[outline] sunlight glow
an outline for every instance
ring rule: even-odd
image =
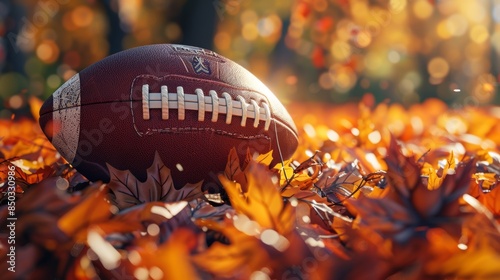
[[[87,242],[90,248],[96,254],[103,265],[106,269],[110,270],[114,269],[119,266],[121,257],[120,253],[108,242],[98,233],[94,230],[89,230],[87,237]]]

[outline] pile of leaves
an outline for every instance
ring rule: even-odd
[[[0,140],[0,179],[2,191],[0,211],[0,270],[8,270],[9,237],[8,218],[14,213],[16,218],[15,236],[16,272],[3,274],[8,278],[73,279],[474,279],[500,277],[500,206],[498,180],[500,173],[500,108],[492,107],[451,109],[438,100],[429,100],[406,109],[396,104],[373,104],[368,97],[358,104],[337,106],[293,104],[289,106],[300,132],[300,146],[293,159],[271,166],[272,154],[256,155],[249,153],[242,162],[234,149],[229,153],[226,169],[217,174],[224,193],[216,194],[202,193],[199,183],[175,189],[168,167],[156,155],[145,182],[138,181],[129,171],[110,168],[110,183],[89,182],[62,159],[42,134],[35,120],[0,120],[0,131],[5,132]],[[7,188],[11,169],[15,172],[15,209],[9,209]]]

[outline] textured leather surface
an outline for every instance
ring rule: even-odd
[[[177,45],[152,45],[132,49],[115,54],[87,68],[80,72],[81,109],[80,138],[76,157],[73,163],[80,172],[91,180],[109,180],[106,162],[118,169],[130,169],[135,176],[142,180],[146,180],[146,170],[152,163],[155,151],[159,152],[163,161],[171,170],[177,188],[188,182],[193,183],[207,178],[224,169],[229,151],[232,147],[236,147],[242,161],[247,149],[261,153],[273,150],[274,164],[280,161],[278,145],[284,158],[290,158],[298,145],[297,130],[289,114],[271,91],[253,75],[237,64],[210,51],[197,48]],[[186,111],[185,120],[177,120],[177,110],[169,110],[169,120],[161,120],[161,109],[150,109],[150,120],[142,120],[142,85],[145,83],[149,84],[150,92],[159,92],[162,85],[168,86],[170,92],[175,92],[176,87],[182,86],[185,93],[193,94],[196,88],[201,88],[207,97],[210,90],[215,90],[222,99],[222,92],[227,92],[235,100],[238,95],[243,97],[248,104],[252,98],[260,105],[267,102],[271,110],[272,120],[269,131],[264,129],[264,120],[260,121],[257,129],[253,125],[254,119],[247,119],[245,127],[241,126],[241,117],[234,116],[230,124],[226,124],[225,115],[221,114],[216,122],[211,122],[212,114],[207,111],[203,122],[198,121],[198,111]],[[50,126],[52,121],[53,101],[51,97],[42,105],[40,123],[43,130],[48,134]],[[177,166],[182,166],[182,171],[178,170]]]

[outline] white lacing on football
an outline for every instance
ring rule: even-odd
[[[227,92],[223,92],[220,98],[215,90],[210,90],[208,96],[205,95],[202,89],[196,89],[194,94],[185,94],[182,86],[178,86],[175,93],[169,93],[167,85],[161,86],[161,93],[153,93],[149,92],[149,84],[142,85],[142,97],[143,119],[150,120],[150,109],[161,109],[163,121],[169,119],[169,109],[178,109],[178,120],[185,120],[185,110],[191,110],[198,111],[198,121],[205,121],[205,112],[212,112],[211,122],[217,122],[219,114],[226,114],[226,124],[231,124],[233,116],[241,116],[241,126],[245,126],[248,119],[253,119],[253,126],[257,128],[260,121],[264,121],[264,128],[266,131],[270,128],[271,114],[269,106],[264,102],[259,106],[258,102],[254,100],[250,100],[248,104],[242,96],[237,96],[237,100],[233,100]]]

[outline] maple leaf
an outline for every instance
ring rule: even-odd
[[[400,196],[405,197],[409,197],[410,193],[415,187],[421,183],[420,174],[420,170],[414,158],[404,156],[394,137],[391,137],[390,143],[387,151],[386,162],[388,167],[387,174],[387,181]]]
[[[233,147],[230,151],[228,155],[228,158],[226,166],[224,171],[224,175],[230,180],[240,180],[238,181],[244,180],[244,175],[240,165],[240,161],[237,153],[236,148]]]
[[[231,220],[225,219],[223,223],[218,223],[208,220],[201,220],[197,221],[199,226],[203,226],[222,233],[230,239],[230,245],[226,245],[221,243],[215,243],[206,251],[192,257],[194,263],[199,267],[214,274],[228,277],[247,278],[253,271],[258,270],[263,267],[271,261],[263,245],[261,244],[259,239],[247,234],[236,228]],[[237,215],[236,218],[241,217]]]
[[[291,209],[288,205],[284,205],[283,200],[278,191],[278,179],[264,166],[252,160],[248,165],[244,172],[247,186],[242,186],[240,182],[231,181],[224,176],[218,176],[229,197],[231,204],[238,213],[244,214],[264,228],[272,228],[282,234],[289,232],[292,228],[293,222]],[[242,190],[248,190],[245,192]]]
[[[348,209],[357,214],[356,221],[357,225],[368,227],[386,237],[391,237],[398,242],[404,242],[408,240],[420,231],[439,226],[451,226],[450,230],[457,230],[450,218],[460,216],[459,203],[459,197],[469,189],[470,175],[475,162],[469,161],[456,167],[455,173],[445,177],[440,186],[432,190],[428,189],[422,182],[420,178],[420,169],[413,159],[402,154],[393,141],[388,153],[387,162],[388,167],[387,176],[389,190],[383,197],[374,199],[361,196],[356,200],[352,199],[347,201]]]
[[[298,253],[291,254],[283,253],[292,250],[289,246],[293,239],[298,246],[300,238],[293,230],[295,219],[290,205],[285,205],[278,191],[278,179],[267,167],[252,160],[243,172],[245,176],[246,192],[244,192],[240,182],[229,181],[223,174],[219,177],[236,212],[232,215],[227,214],[222,221],[207,219],[196,220],[200,227],[205,227],[220,233],[230,239],[230,244],[215,243],[206,251],[193,257],[194,262],[203,269],[216,275],[240,278],[248,278],[252,272],[272,263],[275,258],[295,259]],[[270,240],[268,236],[273,236]]]
[[[221,223],[209,220],[199,220],[197,222],[200,227],[206,227],[221,233],[229,238],[231,243],[227,245],[220,243],[215,243],[206,251],[192,257],[194,263],[199,267],[208,272],[225,277],[248,278],[252,272],[260,269],[271,261],[268,254],[258,238],[249,235],[236,228],[231,220],[226,219]],[[243,217],[238,215],[234,217]]]
[[[125,209],[132,206],[144,203],[157,201],[170,202],[185,200],[189,201],[203,195],[201,189],[202,180],[195,184],[187,184],[178,191],[174,186],[173,180],[171,176],[170,169],[164,165],[158,153],[155,153],[155,157],[152,165],[147,170],[147,180],[144,182],[139,181],[135,176],[128,171],[120,171],[109,165],[108,169],[110,173],[110,181],[108,185],[111,192],[110,197],[111,202],[116,205],[119,209]]]

